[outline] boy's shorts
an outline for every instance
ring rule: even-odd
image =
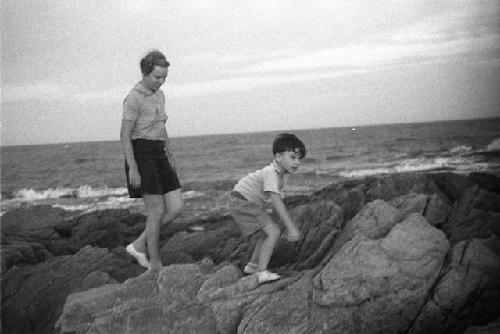
[[[240,228],[243,236],[246,237],[255,233],[263,229],[268,224],[276,224],[270,216],[264,209],[263,207],[256,203],[247,200],[240,194],[235,191],[231,192],[229,207],[231,216],[232,216]]]
[[[162,195],[180,188],[180,183],[176,173],[170,164],[168,159],[165,155],[164,146],[164,141],[149,140],[143,139],[137,139],[132,141],[134,156],[141,179],[141,184],[139,188],[132,187],[129,180],[129,166],[125,160],[125,169],[127,182],[127,186],[130,198],[141,198],[143,194],[155,194]]]

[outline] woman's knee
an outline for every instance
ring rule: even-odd
[[[179,190],[171,193],[169,193],[165,196],[166,212],[172,219],[176,218],[182,214],[184,208],[184,204],[181,192]]]
[[[144,199],[146,205],[147,213],[149,218],[160,218],[165,212],[165,206],[160,195],[158,198],[152,195],[146,195],[145,194]]]
[[[178,202],[180,203],[177,203],[170,208],[169,211],[173,218],[177,218],[178,217],[183,213],[184,209],[184,205],[182,201]]]
[[[163,206],[159,206],[159,205],[157,206],[149,207],[147,211],[148,211],[148,217],[161,219],[160,218],[165,214],[165,209]]]

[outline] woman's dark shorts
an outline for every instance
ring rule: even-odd
[[[125,160],[125,169],[127,182],[127,186],[130,198],[141,198],[143,194],[155,194],[162,195],[180,188],[181,186],[175,170],[171,166],[168,159],[165,155],[164,146],[164,141],[149,140],[143,139],[132,140],[132,145],[135,159],[141,179],[141,184],[139,188],[134,188],[130,185],[129,176],[129,166]]]

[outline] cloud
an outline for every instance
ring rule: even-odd
[[[346,70],[344,71],[332,71],[321,73],[306,73],[277,76],[250,76],[224,79],[185,84],[169,84],[166,89],[170,97],[178,98],[216,94],[239,91],[244,91],[253,89],[259,87],[269,85],[288,84],[307,81],[312,81],[321,79],[346,76],[361,73],[361,70]]]
[[[464,36],[460,39],[438,42],[377,44],[357,45],[306,53],[300,56],[286,57],[270,60],[260,60],[276,57],[283,54],[279,52],[267,55],[259,54],[256,64],[242,67],[225,73],[232,73],[232,77],[187,83],[169,83],[163,88],[169,98],[181,98],[250,90],[261,86],[290,84],[302,82],[359,75],[388,70],[395,67],[444,63],[454,60],[456,55],[465,54],[469,52],[480,52],[498,50],[500,37],[492,34],[478,37]],[[2,102],[32,99],[52,99],[71,100],[78,103],[100,102],[105,103],[116,103],[123,98],[130,88],[124,86],[96,91],[80,91],[76,87],[50,82],[44,82],[26,86],[16,85],[6,86],[2,91]],[[251,58],[232,54],[222,56],[218,63],[229,62],[250,62]],[[499,57],[477,63],[487,66],[497,66]],[[206,53],[203,58],[209,57]],[[193,56],[191,60],[199,57]],[[215,54],[209,56],[215,58]]]
[[[2,86],[2,102],[10,102],[22,100],[39,99],[44,100],[63,99],[72,93],[69,93],[75,89],[71,86],[63,85],[49,81],[42,82],[31,84],[8,84]]]
[[[166,50],[177,57],[175,70],[182,83],[172,80],[165,88],[172,98],[248,90],[267,85],[276,85],[362,74],[400,66],[455,60],[460,55],[489,52],[497,52],[487,64],[494,64],[499,57],[500,35],[498,16],[500,12],[498,1],[486,0],[481,1],[461,0],[416,3],[410,0],[390,0],[383,5],[365,0],[357,1],[316,1],[306,4],[284,1],[229,2],[200,0],[193,2],[146,0],[121,2],[117,0],[107,3],[100,16],[95,18],[86,4],[86,15],[79,15],[81,22],[93,22],[113,13],[115,28],[104,27],[97,36],[102,36],[97,41],[89,37],[88,23],[75,25],[85,31],[83,42],[101,44],[105,39],[109,48],[101,48],[117,54],[114,58],[107,54],[85,54],[79,49],[76,57],[59,55],[58,60],[77,59],[76,63],[70,62],[61,70],[58,64],[49,66],[56,56],[50,47],[47,52],[42,45],[26,39],[23,45],[32,45],[50,56],[45,58],[30,54],[30,58],[45,61],[27,62],[17,56],[9,60],[15,63],[4,77],[12,81],[29,76],[17,74],[25,68],[42,76],[42,82],[2,85],[2,102],[36,99],[49,100],[72,100],[80,103],[120,101],[131,87],[113,87],[130,81],[129,77],[117,78],[129,68],[135,69],[135,63],[112,74],[108,72],[110,61],[122,63],[127,59],[137,57],[135,49],[124,43],[138,44],[138,39],[133,39],[134,34],[127,30],[128,15],[150,20],[150,14],[160,12],[165,8],[173,9],[152,23],[133,30],[149,34],[150,29],[169,26],[164,36]],[[74,13],[74,3],[56,3],[48,22],[45,17],[39,17],[40,24],[47,29],[43,35],[52,36],[47,45],[59,45],[56,41],[66,41],[67,30],[51,23],[53,19],[64,17],[64,22],[74,22],[66,16]],[[262,19],[248,15],[255,12],[269,18],[268,24],[273,27],[271,34],[262,34]],[[281,31],[288,32],[290,43],[276,44],[273,39],[261,41],[266,36],[281,35]],[[78,58],[84,56],[102,59],[102,69]],[[250,35],[235,47],[231,37]],[[341,38],[343,32],[353,44],[347,45]],[[107,82],[106,90],[98,90],[95,86],[102,86],[101,82]],[[55,68],[62,74],[58,79],[53,77]],[[21,39],[12,38],[11,45],[17,45]],[[88,52],[101,49],[84,46]],[[93,2],[91,9],[100,7],[100,3]],[[182,36],[182,42],[176,41],[177,36]],[[271,19],[277,13],[281,14],[279,18]],[[308,41],[322,41],[316,45]],[[313,33],[314,37],[302,40]],[[51,79],[44,79],[47,72]],[[128,38],[117,38],[122,34]],[[109,83],[109,77],[116,79]],[[123,48],[117,51],[117,45]]]
[[[130,89],[130,87],[115,87],[107,90],[91,91],[83,91],[78,87],[51,81],[46,81],[32,84],[12,84],[2,85],[1,96],[2,103],[31,100],[52,101],[70,101],[78,103],[101,102],[113,102],[120,101]]]
[[[497,50],[500,42],[500,35],[490,34],[478,37],[470,36],[463,36],[458,39],[435,42],[434,38],[428,37],[429,41],[422,43],[397,43],[388,41],[384,43],[357,45],[306,53],[302,55],[261,62],[257,64],[244,67],[238,70],[242,73],[262,73],[286,71],[303,71],[327,68],[350,68],[383,66],[409,60],[415,63],[432,57],[453,56],[470,52],[477,53],[492,50]]]
[[[394,42],[414,42],[434,40],[437,41],[445,39],[457,39],[466,36],[475,36],[495,34],[500,34],[500,20],[498,20],[500,13],[500,3],[495,0],[493,1],[489,0],[479,2],[467,0],[466,2],[462,1],[458,1],[448,4],[447,9],[430,16],[425,16],[418,22],[403,28],[395,33],[391,38]]]

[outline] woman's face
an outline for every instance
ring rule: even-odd
[[[152,91],[155,91],[159,89],[163,84],[168,74],[168,67],[165,67],[155,66],[152,72],[149,74],[143,77],[143,82],[146,87],[147,88]]]

